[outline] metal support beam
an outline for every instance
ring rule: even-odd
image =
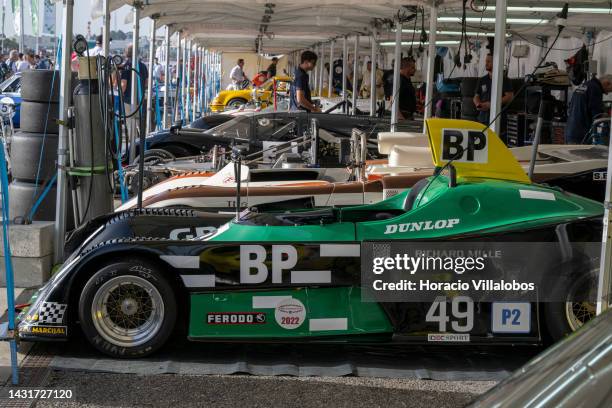
[[[181,85],[181,77],[182,79],[181,70],[181,35],[180,30],[177,34],[177,39],[176,60],[175,77],[176,85],[177,91]],[[174,102],[174,122],[179,122],[181,118],[180,117],[180,113],[179,100],[173,94]]]
[[[434,79],[434,68],[436,53],[436,47],[437,15],[437,7],[434,4],[430,9],[429,45],[428,46],[428,60],[426,78],[426,92],[424,116],[425,119],[432,117],[433,107],[433,94],[435,77]],[[424,122],[424,132],[426,131]]]
[[[59,118],[60,127],[58,140],[57,179],[56,214],[54,228],[54,263],[63,263],[66,226],[67,206],[67,176],[66,169],[68,153],[68,109],[70,105],[72,93],[71,78],[71,49],[72,41],[65,40],[61,42],[62,51],[61,56],[61,61],[59,61],[60,73]],[[64,0],[63,5],[63,18],[62,39],[72,39],[73,35],[73,14],[74,0]]]
[[[606,182],[605,211],[604,209],[602,246],[600,260],[600,269],[597,294],[596,311],[598,315],[609,309],[611,304],[612,284],[612,210],[611,206],[612,200],[612,155],[608,155],[608,166]],[[612,149],[612,138],[610,146]]]
[[[330,43],[330,51],[329,55],[330,59],[329,61],[328,84],[328,97],[332,98],[333,80],[333,69],[334,47],[334,42],[333,39]]]
[[[147,90],[147,108],[146,123],[145,127],[147,136],[151,131],[151,124],[154,117],[153,96],[154,89],[153,84],[154,59],[155,55],[156,41],[156,17],[152,17],[151,26],[150,37],[149,52],[148,67]]]
[[[347,97],[347,80],[348,58],[348,53],[347,38],[345,35],[343,38],[343,45],[342,68],[342,98],[345,103],[343,106],[343,112],[348,114],[348,109],[346,105]]]
[[[370,84],[370,116],[372,117],[376,116],[376,112],[377,96],[375,91],[376,83],[377,57],[377,47],[376,32],[373,32],[371,39],[371,61]]]
[[[319,90],[318,95],[322,97],[324,80],[323,80],[325,73],[324,69],[324,65],[325,59],[324,60],[325,52],[325,44],[321,44],[320,50],[320,54],[318,57],[319,65],[318,92]]]
[[[319,70],[317,65],[316,67],[313,71],[312,76],[311,87],[314,94],[317,95],[319,94],[318,89],[318,76]],[[318,44],[314,46],[314,53],[319,56],[319,46]]]
[[[503,83],[505,42],[506,32],[506,0],[496,0],[495,17],[495,35],[494,42],[493,63],[492,82],[491,99],[489,121],[496,117],[501,110],[502,106],[501,102],[502,96]],[[491,126],[492,130],[499,134],[501,130],[501,116],[494,121]]]
[[[170,102],[171,98],[170,83],[170,33],[170,27],[166,25],[165,34],[165,51],[164,72],[164,100],[163,115],[162,126],[164,129],[168,128],[168,116],[170,112],[171,107]]]
[[[187,66],[187,58],[188,58],[187,54],[188,41],[185,37],[183,41],[182,58],[182,68],[181,66],[182,74],[181,78],[182,110],[181,108],[182,114],[182,118],[187,124],[187,93],[186,89],[187,85],[187,77],[188,73]]]
[[[197,108],[199,96],[199,85],[200,80],[199,79],[200,75],[199,68],[200,59],[199,56],[200,48],[197,44],[195,48],[194,59],[194,76],[193,80],[194,86],[194,91],[192,109],[192,115],[194,121],[198,110]]]
[[[135,112],[138,108],[138,94],[139,88],[138,86],[140,77],[139,72],[139,51],[140,7],[139,3],[134,3],[133,8],[133,27],[132,50],[132,67],[134,70],[131,75],[131,98],[130,103],[131,105],[130,112]],[[129,135],[129,142],[130,164],[134,161],[136,152],[135,147],[135,142],[140,114],[137,114],[132,117]]]
[[[393,83],[393,88],[391,100],[391,132],[396,132],[399,114],[399,97],[400,77],[401,55],[401,45],[402,27],[402,23],[398,21],[395,26],[396,31],[395,34],[394,62]]]
[[[190,91],[192,83],[191,61],[192,53],[192,41],[191,39],[187,41],[186,56],[185,64],[186,74],[186,88],[185,93],[186,97],[185,114],[186,120],[189,124],[191,120],[190,117],[190,109],[192,104],[191,95]]]
[[[354,115],[356,114],[358,94],[358,81],[359,59],[359,39],[360,37],[358,33],[355,37],[354,48],[353,74],[352,93],[352,114]]]
[[[104,14],[103,21],[103,55],[107,58],[110,54],[110,22],[111,18],[110,9],[110,0],[103,0],[103,10]]]

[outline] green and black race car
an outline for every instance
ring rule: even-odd
[[[189,339],[197,341],[364,342],[389,343],[395,342],[468,341],[472,343],[541,343],[545,335],[560,337],[582,325],[589,314],[575,312],[590,307],[569,302],[546,303],[530,302],[521,305],[520,331],[499,330],[499,312],[492,302],[473,302],[453,316],[441,316],[440,301],[395,303],[363,301],[361,287],[361,256],[365,242],[460,241],[545,241],[555,243],[570,241],[601,242],[603,208],[600,203],[530,182],[518,163],[492,131],[483,132],[483,125],[466,121],[432,119],[427,121],[428,134],[435,166],[452,170],[448,176],[440,173],[415,185],[411,190],[373,205],[288,212],[263,212],[253,209],[243,212],[239,218],[223,224],[218,217],[190,211],[152,210],[115,215],[96,229],[67,260],[61,269],[34,296],[29,307],[20,314],[19,333],[22,340],[66,339],[74,330],[82,330],[87,338],[98,350],[117,357],[136,357],[150,354],[163,345],[179,325],[187,328]],[[574,271],[578,280],[591,271]]]

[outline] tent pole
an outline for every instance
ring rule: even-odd
[[[134,70],[131,75],[131,98],[130,102],[131,106],[130,112],[135,112],[138,108],[138,84],[140,77],[139,72],[139,41],[140,3],[134,2],[132,7],[133,11],[133,28],[132,51],[132,67]],[[132,164],[136,156],[135,143],[136,135],[138,127],[138,123],[140,114],[135,114],[131,119],[130,123],[129,142],[129,160]]]
[[[165,35],[165,49],[164,74],[164,98],[163,121],[162,126],[164,129],[168,128],[168,116],[170,108],[170,63],[170,27],[166,24]]]
[[[342,97],[344,102],[343,109],[343,113],[348,113],[348,108],[346,103],[348,99],[347,96],[347,81],[348,55],[347,36],[343,36],[343,45],[342,68],[342,92],[343,96]]]
[[[597,294],[596,311],[598,315],[610,308],[611,302],[610,296],[612,292],[612,209],[611,205],[612,201],[612,155],[608,155],[608,167],[606,181],[606,192],[604,204],[605,208],[603,222],[604,226],[603,230],[602,245],[600,260],[600,269]],[[610,146],[612,149],[612,139]]]
[[[155,15],[150,17],[152,18],[150,36],[148,69],[147,88],[147,108],[146,123],[145,127],[147,136],[151,131],[151,122],[153,118],[154,113],[153,106],[153,79],[154,61],[155,53],[156,31],[156,22],[158,17],[159,16]]]
[[[376,116],[376,112],[377,96],[375,90],[376,81],[377,59],[377,51],[376,32],[373,30],[371,40],[371,61],[370,84],[370,116],[372,117]]]
[[[330,98],[332,97],[333,83],[333,69],[334,47],[334,41],[333,39],[330,43],[329,63],[328,82],[328,97]]]
[[[496,0],[495,17],[495,33],[494,44],[493,61],[492,84],[489,120],[496,117],[501,110],[502,104],[501,104],[503,84],[505,40],[506,34],[506,0]],[[491,125],[491,129],[499,135],[501,128],[501,117],[499,117]]]
[[[427,119],[432,117],[433,107],[434,76],[434,68],[436,53],[436,47],[437,15],[437,9],[434,3],[430,8],[430,21],[429,34],[428,57],[428,61],[426,79],[426,92],[424,118]],[[423,132],[425,132],[425,123]]]
[[[402,26],[402,23],[398,21],[395,26],[396,31],[395,40],[394,58],[393,89],[391,99],[391,132],[395,132],[397,128],[399,109],[399,97],[400,77],[401,55]]]
[[[175,66],[176,85],[177,91],[180,87],[181,71],[181,35],[180,31],[177,31],[177,36],[176,59],[176,68]],[[179,101],[177,96],[174,101],[174,110],[173,114],[174,118],[174,123],[179,122],[180,120],[180,114]],[[178,93],[174,95],[180,96]]]
[[[358,85],[359,53],[359,34],[355,35],[354,51],[353,72],[352,95],[352,114],[356,116],[357,102]]]
[[[61,123],[59,130],[58,145],[57,176],[56,221],[54,225],[54,263],[60,263],[63,261],[64,253],[67,207],[67,175],[65,171],[65,167],[67,163],[68,145],[68,115],[67,111],[70,105],[71,99],[71,51],[72,41],[65,39],[72,39],[73,35],[73,14],[74,0],[64,0],[63,5],[63,16],[62,20],[63,24],[61,45],[62,49],[60,65],[60,81],[61,85],[59,99],[59,123]]]
[[[104,13],[103,22],[103,54],[106,58],[110,56],[110,21],[111,17],[110,10],[110,0],[103,0],[103,9]]]
[[[319,92],[318,93],[319,97],[321,97],[323,93],[323,88],[324,80],[323,82],[324,74],[324,67],[325,45],[323,42],[320,47],[320,53],[318,57],[319,65],[319,75],[318,82],[319,80],[318,88]]]

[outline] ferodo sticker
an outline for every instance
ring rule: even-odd
[[[304,323],[306,316],[306,309],[302,302],[297,299],[292,298],[290,299],[283,300],[276,305],[275,310],[275,317],[276,321],[282,328],[290,330],[298,328]]]
[[[487,139],[484,133],[478,130],[460,129],[442,129],[442,159],[447,161],[452,159],[456,162],[479,163],[488,163],[488,152]]]
[[[260,312],[221,312],[219,313],[207,313],[207,323],[213,325],[229,325],[252,324],[266,324],[266,313]]]

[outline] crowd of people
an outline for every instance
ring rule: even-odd
[[[0,54],[0,81],[7,79],[15,73],[33,69],[53,69],[53,61],[48,56],[45,50],[40,50],[37,54],[32,51],[27,51],[26,53],[22,53],[15,49],[12,49],[7,56],[7,54]]]

